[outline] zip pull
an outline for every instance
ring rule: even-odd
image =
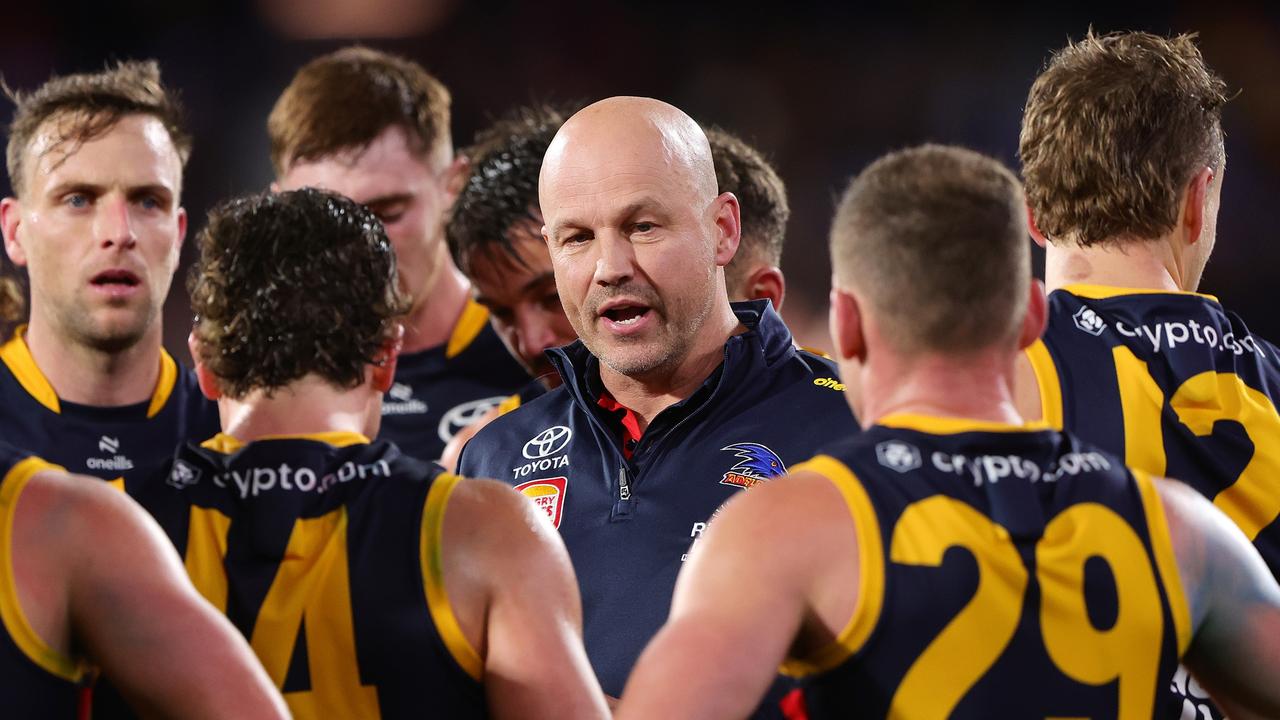
[[[625,465],[620,466],[619,477],[619,496],[621,501],[629,501],[631,496],[630,483]]]
[[[634,503],[631,498],[631,488],[630,481],[625,463],[619,467],[618,492],[618,498],[611,509],[610,522],[626,521],[631,519]]]

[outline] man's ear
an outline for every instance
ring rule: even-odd
[[[177,221],[178,225],[177,244],[179,251],[184,243],[188,227],[188,215],[184,207],[177,208]]]
[[[14,197],[7,197],[0,201],[0,229],[2,229],[6,253],[15,266],[25,266],[27,262],[25,251],[19,238],[19,230],[21,223],[21,203],[19,199]]]
[[[1045,248],[1047,243],[1046,239],[1038,227],[1031,207],[1029,204],[1025,205],[1026,217],[1029,233],[1037,245],[1042,248]]]
[[[740,209],[738,199],[732,193],[726,192],[720,194],[714,201],[714,220],[717,231],[715,238],[715,258],[717,266],[723,267],[729,264],[739,249],[741,234]]]
[[[464,155],[458,154],[444,171],[443,179],[445,189],[450,206],[464,188],[470,174],[471,166],[470,160]]]
[[[748,300],[763,299],[769,299],[772,303],[775,311],[780,311],[783,303],[785,292],[785,279],[781,269],[775,266],[765,265],[757,268],[746,277],[741,288],[736,289],[740,292],[741,297]],[[730,289],[730,296],[735,299],[738,294],[734,289]]]
[[[202,360],[202,354],[200,350],[201,344],[195,332],[191,331],[188,338],[188,348],[192,358],[198,383],[202,394],[211,401],[218,401],[222,395],[216,376],[208,368]]]
[[[1188,245],[1192,245],[1200,240],[1204,226],[1205,214],[1205,203],[1208,193],[1208,189],[1214,178],[1214,171],[1207,166],[1200,169],[1193,177],[1187,187],[1183,203],[1181,218],[1181,224],[1184,230]]]
[[[1019,350],[1024,349],[1040,338],[1044,331],[1047,321],[1047,301],[1044,284],[1041,280],[1033,278],[1029,287],[1027,309],[1019,331],[1018,342]]]
[[[855,360],[864,363],[866,356],[865,339],[861,309],[856,298],[850,293],[837,287],[833,287],[830,294],[829,325],[835,352],[838,360]]]
[[[393,386],[399,355],[402,349],[404,332],[403,325],[397,323],[393,336],[385,342],[376,357],[372,369],[372,382],[375,389],[382,394],[386,392]]]

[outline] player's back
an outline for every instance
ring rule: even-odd
[[[1039,382],[1044,419],[1123,457],[1128,465],[1186,482],[1215,502],[1251,539],[1276,576],[1280,575],[1280,470],[1280,420],[1274,404],[1280,393],[1280,352],[1268,342],[1252,335],[1239,317],[1227,311],[1213,297],[1191,293],[1153,292],[1092,286],[1068,286],[1050,294],[1050,317],[1044,339],[1027,351]]]
[[[0,704],[6,717],[74,717],[78,702],[78,684],[84,675],[84,667],[50,648],[29,625],[19,601],[12,558],[14,514],[22,491],[34,473],[52,466],[5,443],[0,443],[0,618],[3,622],[3,630],[0,634]]]
[[[858,528],[860,574],[858,607],[834,644],[805,659],[789,661],[784,670],[807,677],[805,699],[811,718],[880,717],[916,718],[1059,717],[1151,718],[1166,703],[1163,691],[1189,638],[1188,611],[1178,581],[1163,509],[1149,476],[1132,477],[1117,459],[1057,432],[900,414],[796,468],[825,474],[842,490]]]
[[[482,717],[485,708],[479,657],[459,630],[443,586],[440,540],[444,507],[459,478],[401,454],[392,443],[373,442],[352,433],[327,433],[311,436],[263,440],[242,446],[226,435],[182,448],[163,478],[145,485],[137,499],[155,515],[178,548],[196,587],[244,633],[297,718],[390,718],[420,716],[424,706],[443,717]]]

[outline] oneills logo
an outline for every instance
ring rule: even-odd
[[[555,477],[534,480],[517,485],[515,489],[525,495],[540,509],[546,513],[553,526],[558,529],[561,521],[567,482],[567,477]]]

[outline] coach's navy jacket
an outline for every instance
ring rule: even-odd
[[[582,593],[586,650],[606,693],[618,696],[638,655],[667,618],[674,581],[686,556],[720,506],[738,492],[783,473],[792,465],[812,457],[820,446],[858,431],[831,361],[794,347],[790,333],[767,300],[734,304],[734,312],[748,331],[730,338],[724,347],[724,362],[692,396],[657,415],[626,460],[615,419],[596,403],[602,390],[598,362],[580,342],[548,352],[565,385],[493,421],[466,446],[459,464],[462,475],[503,479],[542,506],[559,529],[571,555]]]

